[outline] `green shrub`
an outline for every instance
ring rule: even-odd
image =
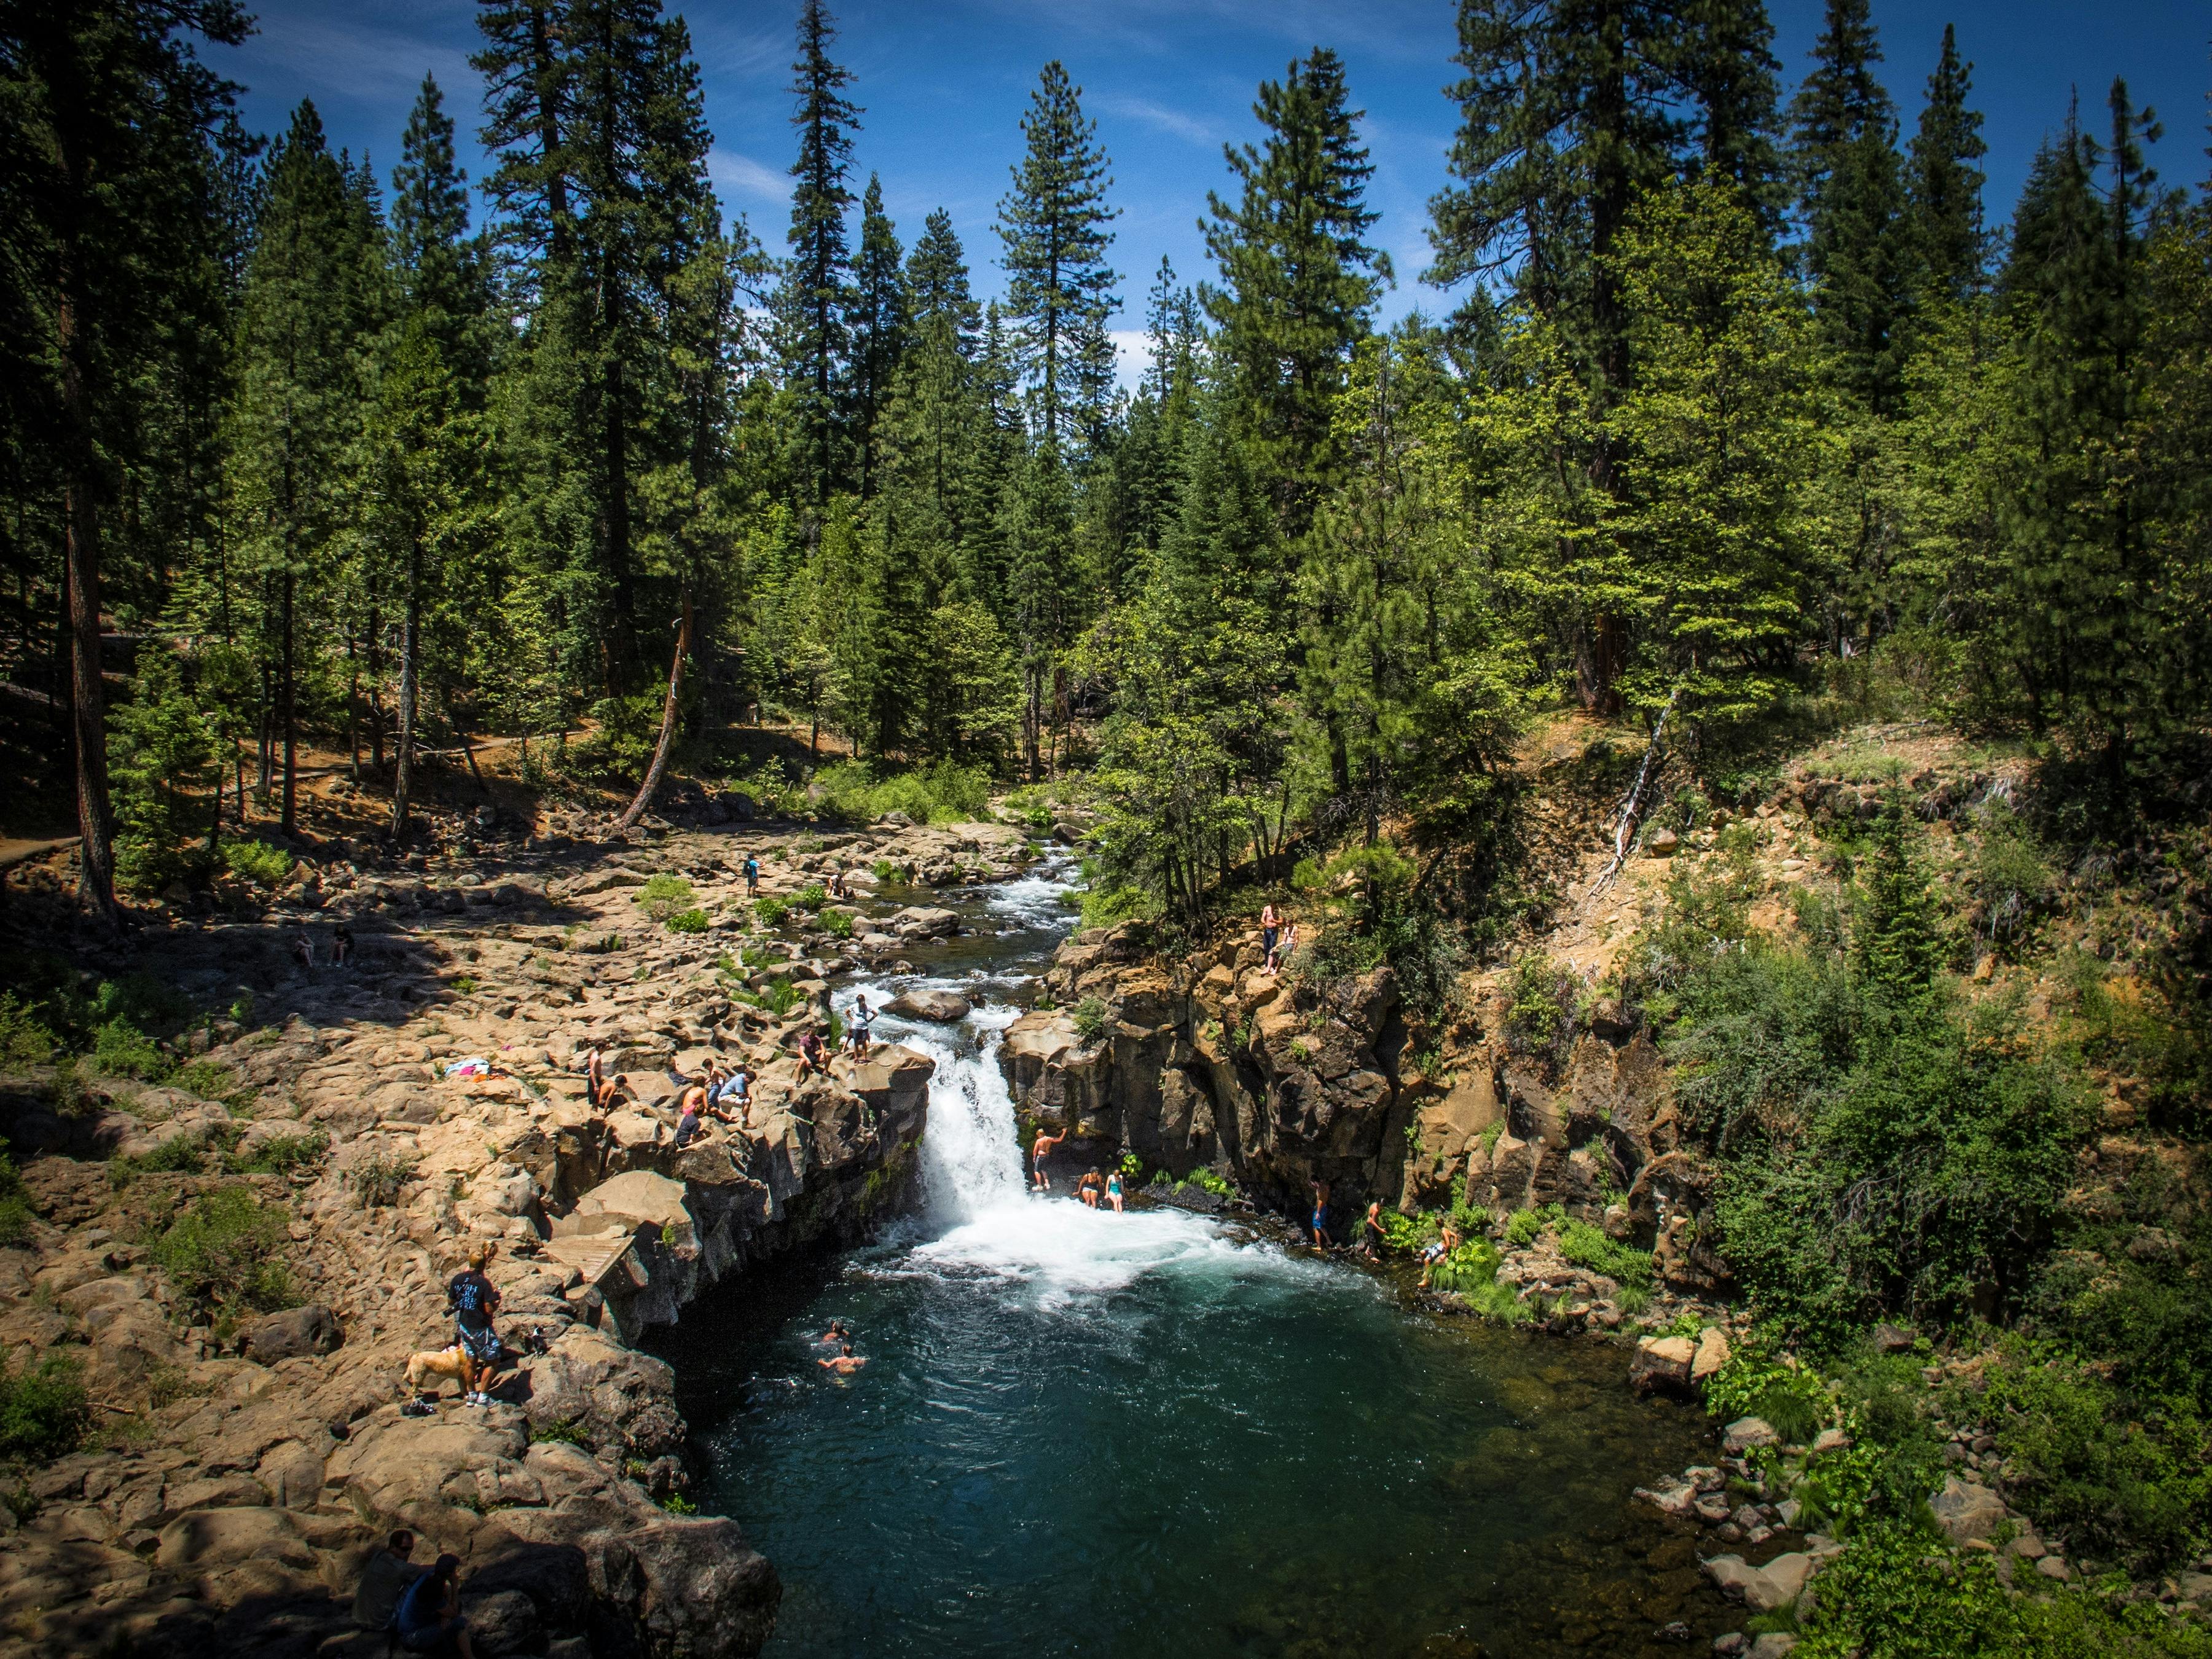
[[[854,920],[851,912],[837,909],[825,910],[819,919],[824,931],[834,938],[849,940],[856,932]]]
[[[1226,1199],[1233,1195],[1235,1188],[1229,1181],[1211,1169],[1201,1166],[1193,1170],[1185,1179],[1185,1184],[1195,1185],[1215,1196]]]
[[[1762,1336],[1746,1339],[1734,1345],[1729,1360],[1706,1381],[1706,1401],[1708,1413],[1723,1422],[1749,1415],[1765,1420],[1788,1444],[1807,1444],[1829,1420],[1832,1406],[1818,1376],[1808,1369],[1792,1369],[1780,1364],[1771,1339]]]
[[[1079,927],[1085,929],[1111,927],[1125,921],[1151,919],[1158,909],[1150,896],[1134,887],[1094,885],[1080,893]]]
[[[319,1163],[328,1152],[329,1136],[321,1129],[312,1129],[295,1133],[279,1134],[265,1138],[247,1154],[227,1159],[227,1166],[234,1172],[289,1175]]]
[[[753,901],[753,911],[759,923],[765,927],[774,929],[783,927],[787,919],[790,907],[781,897],[764,895]]]
[[[170,1085],[202,1099],[221,1103],[235,1110],[253,1100],[257,1091],[253,1086],[242,1082],[233,1070],[219,1062],[202,1058],[185,1063],[167,1081]]]
[[[683,877],[668,872],[658,872],[649,877],[633,899],[653,921],[666,922],[676,915],[694,908],[696,896],[693,884]]]
[[[566,744],[562,756],[563,769],[578,778],[619,787],[635,787],[648,768],[665,709],[665,695],[656,691],[631,696],[601,699],[591,705],[586,714],[590,729],[580,740]]]
[[[415,1178],[419,1159],[412,1153],[379,1149],[353,1159],[345,1170],[345,1179],[359,1208],[392,1207],[407,1184]]]
[[[1106,1001],[1092,994],[1079,1000],[1072,1012],[1071,1022],[1079,1039],[1087,1045],[1095,1044],[1106,1036],[1109,1028],[1109,1011]]]
[[[906,873],[903,866],[886,859],[879,859],[872,865],[872,873],[879,883],[890,884],[902,884],[906,879]]]
[[[9,1248],[26,1243],[30,1237],[34,1214],[29,1204],[27,1193],[12,1158],[7,1154],[5,1139],[0,1139],[0,1248]]]
[[[1631,1316],[1639,1316],[1648,1310],[1652,1299],[1652,1291],[1644,1285],[1624,1282],[1613,1297],[1616,1307],[1625,1315]]]
[[[1577,976],[1540,953],[1530,953],[1516,961],[1506,987],[1509,1005],[1503,1025],[1507,1045],[1513,1052],[1540,1058],[1554,1065],[1563,1064],[1578,1029],[1582,985]]]
[[[593,1443],[583,1429],[572,1419],[565,1418],[550,1425],[529,1425],[528,1432],[532,1443],[542,1443],[571,1444],[590,1450],[593,1449]]]
[[[287,1262],[289,1214],[282,1206],[263,1205],[247,1186],[224,1186],[203,1194],[155,1242],[152,1254],[179,1292],[214,1313],[219,1328],[228,1328],[245,1312],[273,1310],[293,1305],[297,1299]]]
[[[895,773],[884,771],[871,763],[845,762],[822,768],[813,780],[819,810],[825,816],[852,823],[870,823],[889,812],[902,811],[916,823],[972,821],[987,812],[990,789],[988,775],[981,769],[941,760],[927,768]]]
[[[109,1161],[110,1182],[119,1188],[140,1175],[153,1173],[198,1173],[204,1165],[204,1145],[188,1134],[176,1134],[162,1140],[150,1152],[137,1157],[117,1157]]]
[[[1547,1227],[1556,1225],[1565,1219],[1563,1212],[1556,1205],[1515,1212],[1507,1223],[1507,1242],[1515,1249],[1525,1249],[1533,1244]]]
[[[157,1083],[169,1076],[176,1067],[174,1060],[128,1020],[118,1017],[102,1023],[95,1031],[91,1059],[94,1069],[104,1075]]]
[[[11,1070],[45,1065],[52,1060],[60,1044],[54,1032],[35,1015],[31,1006],[9,992],[0,992],[0,1065]]]
[[[76,1449],[90,1425],[91,1410],[76,1360],[66,1356],[50,1354],[10,1375],[0,1368],[0,1460],[21,1459],[33,1462],[49,1462]]]
[[[1429,1277],[1431,1289],[1470,1297],[1493,1284],[1503,1255],[1494,1245],[1486,1240],[1467,1239],[1431,1267]]]
[[[706,933],[710,926],[710,919],[706,910],[695,908],[673,913],[665,920],[669,931],[680,934],[696,935]]]
[[[825,887],[817,881],[801,888],[792,895],[789,902],[791,908],[811,911],[819,910],[825,902],[827,895]]]
[[[1612,1239],[1599,1227],[1578,1219],[1568,1219],[1559,1226],[1559,1249],[1562,1258],[1571,1264],[1613,1279],[1624,1285],[1649,1285],[1654,1274],[1652,1253],[1641,1251]]]
[[[1492,1278],[1475,1285],[1473,1289],[1457,1291],[1471,1310],[1484,1317],[1506,1323],[1522,1323],[1534,1321],[1536,1312],[1513,1286]]]
[[[287,850],[258,841],[228,841],[222,844],[222,856],[228,869],[238,878],[264,889],[275,890],[289,876],[297,860]]]
[[[761,994],[761,1006],[775,1018],[781,1019],[787,1016],[804,1001],[804,996],[794,982],[787,978],[776,978],[770,981]]]

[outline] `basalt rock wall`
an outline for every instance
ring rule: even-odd
[[[1553,1204],[1656,1253],[1662,1275],[1682,1288],[1710,1292],[1723,1283],[1708,1168],[1683,1141],[1666,1067],[1645,1030],[1601,1018],[1562,1060],[1548,1063],[1481,1041],[1452,1050],[1425,1072],[1409,1052],[1395,981],[1387,966],[1332,982],[1266,973],[1256,942],[1233,939],[1180,963],[1151,957],[1136,927],[1079,933],[1062,946],[1044,981],[1053,1005],[1023,1015],[1006,1032],[1001,1059],[1018,1107],[1072,1138],[1055,1160],[1073,1166],[1101,1165],[1129,1152],[1180,1177],[1205,1166],[1230,1176],[1261,1202],[1297,1212],[1315,1178],[1328,1181],[1340,1213],[1376,1198],[1407,1209],[1464,1201],[1498,1213]]]

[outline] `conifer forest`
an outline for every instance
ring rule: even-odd
[[[1058,59],[1002,111],[1013,161],[990,215],[891,216],[902,155],[871,140],[868,86],[830,0],[795,0],[788,44],[788,210],[740,215],[718,191],[699,52],[668,0],[478,0],[467,97],[424,75],[395,155],[357,159],[301,100],[278,131],[250,131],[227,58],[256,26],[240,0],[0,0],[0,834],[54,862],[52,945],[112,952],[324,877],[355,884],[484,847],[581,858],[687,823],[886,835],[957,822],[1004,832],[994,880],[1059,860],[1084,958],[1058,957],[1066,1051],[1128,1054],[1127,983],[1080,979],[1147,956],[1182,1000],[1175,1072],[1280,1108],[1384,977],[1364,1065],[1390,1081],[1389,1168],[1206,1155],[1273,1215],[1370,1200],[1376,1255],[1431,1243],[1456,1311],[1538,1325],[1565,1316],[1496,1278],[1502,1251],[1557,1249],[1620,1292],[1619,1335],[1692,1347],[1725,1328],[1713,1414],[1775,1425],[1729,1482],[1829,1527],[1849,1553],[1729,1652],[1808,1656],[2212,1655],[2212,176],[2201,108],[2151,108],[2106,71],[2053,109],[2015,202],[1996,202],[1967,24],[1925,63],[1883,48],[1866,0],[1821,0],[1814,51],[1785,63],[1765,0],[1434,0],[1457,43],[1434,77],[1453,135],[1418,270],[1385,250],[1363,91],[1337,50],[1315,43],[1218,118],[1237,135],[1188,185],[1206,267],[1133,269],[1109,115]],[[1499,1173],[1598,1052],[1648,1057],[1673,1115],[1586,1192]],[[90,989],[0,952],[0,1065],[111,1040]],[[743,977],[844,887],[771,885],[724,971]],[[1488,1125],[1419,1115],[1477,1069],[1498,1080]],[[798,992],[754,980],[725,1007],[804,1018]],[[1961,1482],[1996,1506],[1978,1533],[1942,1504]],[[921,884],[908,854],[832,873]],[[1636,1209],[1665,1158],[1688,1195]],[[859,911],[804,950],[851,951]]]

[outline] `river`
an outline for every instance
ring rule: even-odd
[[[1690,1537],[1631,1507],[1630,1488],[1710,1454],[1701,1416],[1686,1406],[1631,1399],[1620,1350],[1438,1318],[1411,1306],[1398,1280],[1282,1248],[1255,1228],[1163,1208],[1118,1216],[1026,1193],[1012,1106],[994,1051],[1017,987],[1047,963],[1069,917],[1049,872],[974,894],[963,905],[977,931],[913,959],[915,974],[845,986],[878,1006],[908,984],[954,985],[988,1000],[956,1028],[879,1020],[878,1031],[938,1059],[923,1154],[924,1210],[869,1247],[758,1271],[690,1308],[659,1340],[708,1471],[699,1502],[736,1518],[781,1571],[786,1595],[770,1656],[1363,1656],[1681,1655],[1662,1627],[1685,1620],[1698,1650],[1733,1623],[1698,1574]],[[850,1322],[868,1366],[848,1380],[822,1370],[820,1338],[833,1316]]]

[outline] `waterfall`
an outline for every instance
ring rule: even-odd
[[[925,1195],[934,1219],[945,1225],[969,1222],[988,1210],[1023,1200],[1024,1181],[1023,1157],[1018,1142],[1014,1106],[997,1056],[1000,1035],[1014,1013],[1012,1008],[987,1007],[950,1032],[914,1032],[902,1040],[930,1054],[938,1066],[931,1082],[928,1118],[921,1151]]]

